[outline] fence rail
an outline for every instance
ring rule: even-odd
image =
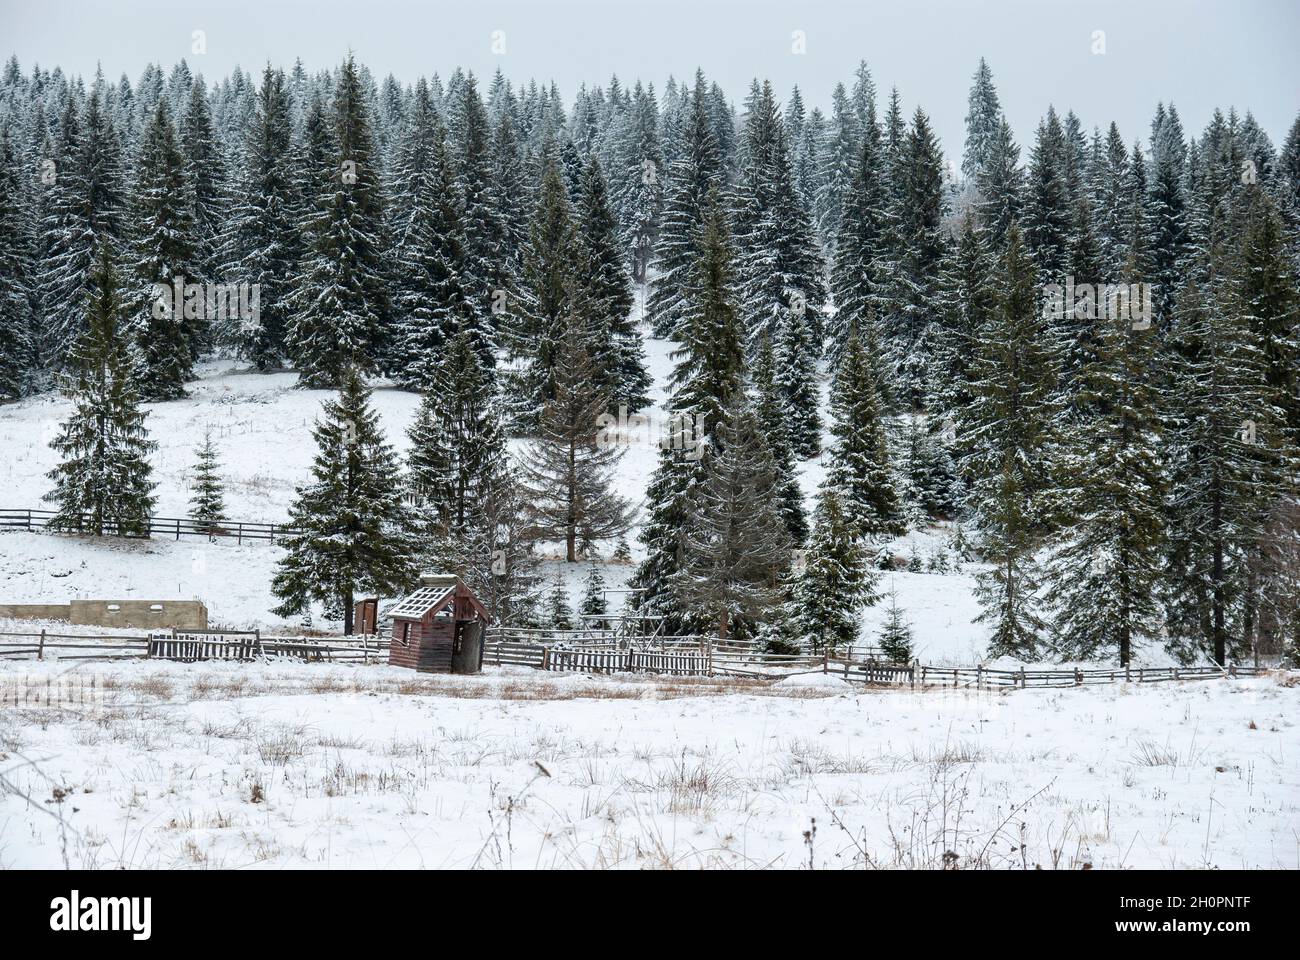
[[[135,660],[160,659],[193,662],[207,660],[227,660],[298,659],[307,661],[364,662],[386,659],[388,643],[302,637],[261,636],[259,632],[218,631],[187,633],[182,631],[137,635],[100,636],[55,634],[43,630],[38,633],[0,633],[0,661],[19,659],[54,660]]]
[[[632,672],[676,676],[732,676],[773,678],[801,673],[822,672],[867,685],[985,689],[1059,688],[1121,682],[1147,683],[1261,675],[1267,669],[1246,665],[1178,667],[1049,668],[1015,670],[892,663],[843,657],[730,652],[699,648],[623,647],[525,643],[490,639],[484,644],[484,664],[513,665],[548,671],[596,673]],[[74,661],[107,661],[160,659],[190,662],[213,660],[247,661],[285,659],[313,662],[386,662],[389,643],[379,640],[290,636],[263,636],[257,631],[208,631],[110,635],[55,634],[44,630],[30,633],[0,632],[0,661],[23,659]]]
[[[169,537],[176,540],[193,537],[208,539],[234,539],[237,543],[263,541],[272,543],[298,533],[298,529],[282,524],[223,520],[209,524],[189,518],[155,517],[148,518],[147,533],[124,533],[120,535],[131,538]],[[16,509],[0,508],[0,529],[38,531],[45,530],[56,515],[55,511],[22,508]],[[93,515],[85,513],[80,528],[59,532],[96,533]],[[103,524],[104,535],[119,535],[119,523],[107,519]]]

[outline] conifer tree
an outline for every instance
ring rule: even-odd
[[[890,661],[896,663],[909,663],[912,659],[913,645],[911,629],[897,603],[897,590],[891,590],[889,611],[877,637],[877,644],[882,654]]]
[[[1019,165],[1020,150],[1013,137],[1009,123],[1003,115],[990,145],[988,155],[976,178],[980,197],[977,208],[982,228],[986,231],[991,248],[997,255],[1003,251],[1010,226],[1019,220],[1024,206],[1024,173]]]
[[[808,535],[808,524],[803,501],[803,495],[795,468],[795,454],[790,442],[783,399],[774,379],[774,356],[768,338],[762,338],[759,343],[751,370],[751,383],[754,409],[762,434],[766,438],[779,478],[779,509],[793,543],[800,546]]]
[[[658,272],[651,286],[647,312],[656,337],[670,337],[676,331],[685,307],[688,286],[700,252],[699,239],[712,193],[719,185],[722,168],[722,156],[710,116],[707,90],[702,72],[697,72],[694,88],[690,96],[681,152],[668,167],[664,206],[655,253]]]
[[[289,352],[299,370],[302,387],[334,387],[345,373],[355,367],[364,373],[375,368],[375,358],[384,354],[384,336],[389,307],[382,255],[385,246],[383,205],[378,155],[374,151],[367,98],[354,60],[349,56],[340,71],[334,95],[329,175],[313,170],[312,210],[308,224],[308,249],[294,299],[294,310],[288,340]]]
[[[692,268],[682,326],[683,344],[673,355],[675,366],[670,378],[672,437],[661,445],[659,463],[646,490],[648,513],[639,535],[648,552],[634,578],[633,585],[644,592],[636,595],[637,608],[642,614],[664,616],[666,628],[678,633],[699,623],[671,588],[679,579],[685,561],[694,494],[702,479],[700,462],[703,450],[713,443],[725,411],[743,385],[743,357],[729,241],[724,216],[713,193],[699,242],[702,253]]]
[[[1038,610],[1039,573],[1033,556],[1045,531],[1044,498],[1051,485],[1049,460],[1055,414],[1053,399],[1055,360],[1038,303],[1035,270],[1016,228],[1012,228],[1000,266],[1005,285],[989,323],[980,333],[972,364],[973,400],[960,419],[962,433],[970,439],[971,448],[963,468],[974,484],[972,500],[977,506],[976,519],[984,535],[983,558],[993,566],[978,578],[977,593],[982,609],[977,621],[990,624],[989,657],[1008,655],[1032,659],[1039,652],[1044,626]]]
[[[821,448],[821,433],[820,398],[817,373],[817,344],[809,313],[801,306],[797,309],[788,309],[781,312],[776,333],[774,381],[780,392],[792,448],[797,456],[805,459],[819,455]]]
[[[838,224],[831,270],[831,286],[834,296],[836,311],[830,326],[826,354],[832,365],[838,365],[851,329],[865,329],[870,317],[879,317],[885,303],[883,289],[886,285],[890,267],[888,260],[889,236],[892,226],[888,197],[883,180],[877,137],[864,137],[843,199],[842,216]]]
[[[511,390],[514,419],[523,427],[534,428],[545,404],[554,398],[558,355],[564,341],[575,295],[580,292],[575,277],[577,242],[571,202],[559,165],[553,156],[544,161],[540,190],[530,226],[530,240],[524,255],[521,283],[512,311],[508,345],[513,364]]]
[[[56,486],[44,499],[56,504],[56,513],[48,522],[49,528],[98,535],[147,536],[154,501],[149,456],[156,445],[148,439],[136,387],[129,339],[124,332],[122,294],[106,240],[99,248],[86,311],[85,331],[72,354],[75,373],[66,386],[74,408],[51,446],[63,459],[48,475]]]
[[[580,611],[583,616],[583,625],[591,629],[605,629],[608,622],[599,619],[608,613],[608,603],[605,596],[605,580],[600,566],[593,557],[589,565]]]
[[[966,118],[966,133],[965,150],[962,162],[962,172],[968,179],[977,180],[985,170],[994,152],[994,144],[998,136],[1001,122],[1001,109],[990,69],[982,56],[972,82],[968,100],[968,112]]]
[[[231,247],[223,256],[226,275],[233,272],[258,289],[259,314],[240,325],[241,351],[261,370],[279,369],[287,356],[286,339],[291,319],[289,302],[300,246],[297,221],[299,192],[292,147],[292,106],[284,73],[267,67],[256,96],[255,108],[243,141],[237,179],[239,187],[234,203]]]
[[[1068,268],[1068,254],[1072,217],[1072,204],[1065,169],[1067,148],[1064,131],[1054,110],[1050,106],[1046,118],[1038,126],[1035,143],[1030,155],[1023,216],[1023,238],[1043,283],[1062,283]]]
[[[631,523],[631,505],[614,491],[612,473],[623,453],[621,446],[600,434],[600,419],[609,406],[609,394],[594,375],[594,365],[586,346],[589,335],[589,321],[580,312],[582,304],[574,308],[557,357],[554,396],[541,411],[537,439],[528,446],[522,460],[524,480],[534,504],[534,525],[542,538],[564,542],[567,562],[577,562],[578,555],[598,543],[624,534]]]
[[[900,511],[891,471],[880,397],[871,355],[875,342],[869,326],[865,345],[856,327],[850,330],[832,389],[831,404],[833,419],[832,432],[838,441],[830,448],[827,483],[836,490],[848,526],[861,538],[880,538],[902,532]]]
[[[474,312],[465,288],[466,262],[465,242],[455,196],[441,124],[429,105],[418,97],[402,146],[406,167],[403,196],[406,220],[396,225],[394,313],[396,329],[393,336],[395,376],[402,385],[426,390],[443,358],[448,342],[457,330],[473,330]],[[492,355],[488,344],[479,343],[479,356]]]
[[[134,315],[132,321],[140,358],[139,385],[146,400],[170,400],[184,396],[184,383],[189,379],[206,331],[206,305],[191,298],[187,290],[181,298],[175,295],[175,283],[194,284],[200,281],[193,212],[188,200],[185,167],[165,98],[159,100],[144,134],[138,164],[138,179],[131,201],[133,295],[129,299]]]
[[[673,590],[682,606],[703,621],[714,624],[718,638],[727,639],[735,629],[753,630],[782,599],[781,581],[791,562],[790,541],[778,508],[779,494],[777,471],[754,414],[741,390],[735,392],[717,429],[716,443],[706,447],[701,463],[701,480],[692,492],[693,521],[686,540],[684,562],[674,579]]]
[[[1243,597],[1247,591],[1247,561],[1259,541],[1266,514],[1284,489],[1282,471],[1287,453],[1282,411],[1273,404],[1267,384],[1267,369],[1259,341],[1247,318],[1236,310],[1225,275],[1212,261],[1207,267],[1208,285],[1191,280],[1178,293],[1174,320],[1173,373],[1168,416],[1170,422],[1168,528],[1169,553],[1163,581],[1170,647],[1186,658],[1204,652],[1221,665],[1240,648],[1243,637]]]
[[[1163,557],[1163,504],[1165,489],[1159,434],[1157,384],[1153,375],[1154,330],[1136,329],[1128,316],[1096,320],[1098,338],[1093,355],[1078,372],[1075,399],[1077,415],[1062,443],[1062,462],[1058,465],[1063,487],[1056,495],[1066,519],[1053,541],[1046,579],[1046,599],[1053,609],[1060,654],[1069,660],[1116,656],[1120,665],[1128,665],[1136,646],[1156,638],[1161,630],[1161,611],[1157,596]]]
[[[839,495],[833,487],[827,487],[821,492],[807,551],[803,558],[803,570],[799,573],[792,592],[792,612],[801,639],[816,653],[851,646],[857,639],[862,608],[875,603],[878,598],[875,589],[878,573],[870,568],[859,536],[842,509]]]
[[[574,629],[574,620],[563,572],[557,569],[552,585],[546,600],[546,628],[563,631]]]
[[[336,400],[327,400],[312,433],[317,445],[309,482],[297,487],[295,501],[290,510],[290,525],[299,532],[285,540],[286,552],[278,564],[271,588],[281,602],[274,612],[282,618],[306,613],[314,600],[324,604],[327,617],[343,621],[345,635],[353,632],[353,599],[358,590],[386,596],[397,595],[416,578],[415,545],[409,534],[413,524],[399,485],[393,482],[399,470],[393,448],[384,441],[380,419],[370,404],[370,392],[356,368],[345,368]]]
[[[184,180],[196,236],[196,266],[200,279],[214,279],[218,276],[220,253],[224,240],[223,233],[229,220],[230,210],[224,157],[217,143],[205,84],[200,76],[192,84],[184,113],[180,118],[180,146],[184,161]]]
[[[25,393],[37,361],[34,338],[35,318],[31,308],[32,260],[20,200],[17,160],[7,127],[0,130],[0,404],[16,399]]]
[[[635,411],[647,405],[652,379],[646,369],[640,336],[631,317],[632,294],[627,271],[618,243],[618,225],[610,208],[605,178],[594,156],[583,169],[575,212],[576,282],[581,285],[594,313],[592,337],[593,350],[609,390],[612,405]]]
[[[216,526],[225,516],[224,485],[220,475],[217,451],[210,432],[206,432],[203,441],[196,450],[196,462],[194,479],[191,485],[190,518],[210,533],[214,531]]]

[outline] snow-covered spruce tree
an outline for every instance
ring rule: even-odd
[[[1013,137],[1010,125],[1004,116],[1000,121],[995,136],[990,144],[989,153],[976,180],[980,198],[977,208],[982,229],[987,233],[990,246],[996,256],[1004,251],[1007,234],[1012,224],[1017,222],[1022,212],[1024,200],[1024,173],[1019,164],[1020,150]]]
[[[206,310],[203,301],[175,297],[174,283],[195,284],[200,282],[195,226],[185,176],[185,164],[165,99],[160,99],[144,132],[136,167],[137,179],[130,202],[130,225],[131,291],[128,301],[140,361],[139,382],[142,395],[148,400],[172,400],[183,396],[202,342],[206,337]]]
[[[343,369],[337,398],[324,402],[323,415],[312,430],[317,446],[309,483],[298,486],[289,524],[300,532],[284,540],[286,552],[278,564],[271,590],[281,601],[274,613],[286,617],[307,613],[313,600],[323,603],[328,618],[343,620],[345,635],[353,632],[353,597],[358,590],[392,597],[411,585],[416,576],[415,545],[409,534],[413,524],[397,482],[398,462],[391,446],[384,441],[379,417],[370,404],[370,392],[356,368]]]
[[[1022,226],[1024,241],[1043,283],[1063,283],[1068,268],[1069,242],[1072,220],[1072,206],[1065,171],[1066,137],[1056,112],[1050,106],[1046,117],[1038,126],[1035,143],[1031,151],[1022,217]]]
[[[389,309],[383,258],[385,225],[378,158],[374,154],[369,115],[370,106],[354,60],[349,56],[339,72],[332,110],[332,168],[327,178],[312,170],[308,246],[294,299],[288,346],[304,387],[327,388],[340,384],[344,373],[356,367],[362,374],[373,369],[376,357],[383,355],[385,326]]]
[[[589,304],[580,297],[573,307],[556,358],[554,394],[541,411],[536,438],[525,450],[522,460],[524,482],[533,501],[535,527],[543,539],[564,542],[566,562],[576,562],[580,552],[625,533],[631,524],[632,505],[614,491],[612,472],[624,452],[619,442],[603,435],[599,419],[609,409],[610,395],[597,376],[597,369],[586,347],[590,337],[590,319],[583,313]]]
[[[720,184],[722,157],[710,119],[707,87],[702,72],[697,72],[694,88],[690,96],[679,156],[669,165],[665,189],[665,200],[655,252],[655,260],[658,272],[651,284],[647,315],[657,337],[669,337],[675,334],[685,308],[688,287],[701,251],[699,240],[712,193]]]
[[[608,387],[612,407],[626,406],[630,412],[647,405],[652,379],[646,368],[640,335],[631,316],[632,293],[625,261],[618,242],[618,225],[610,208],[605,180],[597,160],[593,157],[584,167],[575,206],[576,281],[584,290],[593,312],[592,348],[596,364]]]
[[[287,354],[285,339],[290,325],[290,296],[301,244],[297,222],[299,190],[292,144],[291,100],[283,72],[266,67],[239,156],[230,244],[223,254],[223,275],[254,285],[259,291],[258,318],[240,324],[240,349],[261,371],[281,368]]]
[[[868,343],[864,344],[856,328],[850,328],[831,393],[832,430],[837,442],[830,448],[827,483],[837,491],[847,524],[861,538],[881,538],[902,532],[901,514],[891,472],[880,398],[871,355],[876,345],[868,326]]]
[[[525,252],[519,289],[511,304],[510,325],[506,341],[512,364],[507,386],[512,418],[519,426],[531,430],[535,428],[544,405],[554,397],[557,359],[566,331],[576,289],[575,272],[577,245],[572,206],[559,164],[552,151],[544,160],[539,194],[530,225],[530,240]]]
[[[599,619],[608,613],[608,603],[604,594],[605,580],[600,566],[593,557],[589,565],[579,612],[583,615],[583,626],[594,629],[605,629],[609,622]]]
[[[928,328],[937,313],[937,278],[946,249],[942,226],[945,209],[942,153],[927,116],[918,108],[906,137],[899,171],[902,202],[898,227],[901,246],[895,277],[896,292],[887,328],[889,358],[897,376],[896,401],[912,408],[921,408],[924,404],[930,378],[930,364]]]
[[[506,448],[496,394],[466,331],[458,331],[448,344],[409,429],[410,449],[407,458],[407,496],[416,509],[420,538],[424,541],[451,542],[451,550],[463,550],[483,524],[478,512],[500,486],[508,481]]]
[[[653,86],[647,90],[638,82],[633,95],[632,125],[628,132],[630,142],[620,158],[622,163],[611,178],[610,187],[619,216],[621,248],[630,252],[632,278],[636,284],[645,284],[658,238],[666,171],[663,158]]]
[[[756,82],[751,89],[741,147],[740,177],[731,199],[737,259],[737,273],[748,347],[752,348],[763,335],[776,338],[788,314],[802,314],[811,334],[812,360],[821,353],[820,311],[826,296],[820,252],[794,180],[785,134],[771,85],[765,81],[760,88]]]
[[[881,289],[886,285],[890,265],[887,261],[891,214],[882,174],[877,136],[867,136],[862,138],[862,144],[842,201],[842,216],[836,227],[830,282],[835,304],[835,313],[828,326],[826,353],[831,365],[838,365],[851,329],[862,330],[880,314],[885,302]]]
[[[993,316],[977,338],[972,365],[973,400],[962,415],[960,429],[971,441],[963,471],[973,479],[972,503],[976,504],[976,521],[984,536],[982,554],[992,568],[980,576],[976,591],[982,609],[977,621],[990,625],[989,656],[1036,657],[1043,638],[1043,624],[1038,611],[1039,578],[1034,556],[1047,526],[1042,511],[1051,482],[1049,462],[1054,416],[1055,363],[1052,344],[1039,308],[1035,269],[1014,226],[999,268],[1003,284]]]
[[[196,260],[199,278],[215,280],[219,276],[221,255],[225,231],[230,218],[230,203],[224,154],[217,143],[205,82],[199,76],[192,84],[183,115],[178,115],[181,151],[184,158],[184,179],[195,232]],[[233,331],[211,331],[221,338],[230,341]],[[206,348],[211,344],[206,342],[200,345]]]
[[[37,292],[42,314],[41,352],[54,366],[64,366],[86,327],[85,303],[95,265],[97,244],[102,240],[119,241],[124,204],[120,146],[110,115],[102,106],[98,94],[87,98],[84,118],[79,115],[75,97],[67,95],[48,159],[52,163],[53,182],[46,193],[43,218],[39,224]]]
[[[465,287],[471,304],[475,307],[478,330],[493,331],[498,317],[492,313],[497,290],[508,289],[497,285],[512,252],[501,248],[501,233],[495,220],[493,188],[493,131],[473,74],[455,76],[448,86],[446,119],[453,172],[462,207],[461,216],[466,238],[467,272]]]
[[[125,536],[147,535],[154,499],[148,455],[156,446],[147,436],[135,382],[131,342],[122,325],[123,307],[121,291],[107,241],[100,244],[95,270],[91,273],[85,330],[70,358],[75,372],[65,387],[74,408],[51,447],[62,456],[60,464],[47,474],[56,486],[44,499],[56,504],[56,512],[47,525],[56,530]]]
[[[1154,329],[1134,329],[1130,318],[1097,319],[1095,354],[1076,375],[1075,414],[1063,438],[1057,498],[1065,522],[1052,541],[1046,579],[1046,600],[1053,610],[1058,653],[1067,659],[1117,658],[1120,665],[1128,665],[1137,646],[1159,637],[1163,618],[1158,596],[1164,553],[1164,468],[1159,432],[1157,383],[1153,382]]]
[[[557,630],[571,630],[575,628],[574,618],[564,577],[563,570],[557,570],[546,598],[545,611],[545,626],[550,629]]]
[[[744,363],[729,241],[724,216],[713,192],[700,239],[701,255],[693,265],[682,329],[683,343],[673,355],[675,366],[671,376],[670,422],[684,435],[689,430],[690,442],[661,442],[659,462],[645,493],[649,512],[638,536],[648,550],[631,584],[645,592],[635,595],[640,613],[664,616],[669,632],[681,632],[699,624],[688,620],[688,610],[680,604],[670,586],[678,579],[686,554],[686,539],[692,516],[691,498],[701,479],[700,459],[703,445],[712,443],[725,410],[743,383]]]
[[[791,445],[796,455],[804,459],[817,456],[821,449],[821,422],[817,356],[819,351],[809,311],[800,304],[797,308],[781,310],[776,331],[774,381],[780,394]]]
[[[1292,446],[1300,445],[1300,282],[1296,260],[1288,257],[1282,221],[1272,200],[1261,190],[1252,196],[1243,236],[1236,295],[1262,350],[1271,402],[1282,411]]]
[[[986,169],[994,152],[994,145],[999,135],[1002,113],[991,70],[981,56],[968,97],[968,112],[965,119],[966,137],[961,169],[964,176],[977,182]]]
[[[1241,649],[1249,559],[1255,551],[1268,510],[1284,493],[1282,469],[1287,453],[1282,411],[1273,404],[1267,384],[1267,370],[1258,338],[1234,303],[1227,280],[1212,262],[1207,286],[1190,280],[1178,294],[1175,309],[1174,371],[1167,412],[1170,419],[1168,529],[1169,555],[1161,586],[1165,593],[1169,642],[1175,652],[1188,658],[1203,652],[1221,664]]]
[[[448,342],[458,329],[473,330],[474,312],[465,289],[466,262],[465,243],[447,159],[443,130],[430,105],[418,95],[400,149],[406,166],[401,184],[405,222],[394,223],[396,285],[393,297],[392,373],[399,383],[413,389],[428,389],[444,359]],[[491,352],[488,344],[474,344],[478,355]]]
[[[1128,176],[1128,152],[1117,125],[1112,121],[1108,130],[1103,151],[1093,175],[1093,200],[1095,211],[1094,219],[1106,278],[1117,277],[1127,257],[1127,248],[1131,235],[1129,219],[1130,209],[1126,195],[1126,183]]]
[[[941,425],[952,424],[951,441],[960,451],[965,439],[956,436],[955,425],[973,396],[971,361],[976,339],[988,322],[996,305],[996,295],[993,258],[988,249],[985,232],[976,228],[973,216],[964,217],[957,239],[941,267],[938,295],[940,333],[932,366],[935,382],[931,394],[932,413]]]
[[[16,154],[7,128],[0,128],[0,404],[16,399],[25,393],[37,360],[34,338],[34,318],[30,299],[33,267],[22,209]]]
[[[717,637],[725,639],[737,630],[750,634],[783,599],[782,580],[791,565],[791,544],[779,510],[778,475],[757,420],[742,390],[736,390],[717,430],[715,442],[706,447],[701,462],[701,480],[691,493],[690,520],[682,567],[675,575],[672,589],[682,607],[695,618],[715,625]]]
[[[814,516],[813,529],[804,558],[803,568],[795,580],[790,603],[792,617],[802,642],[818,653],[852,645],[858,637],[861,609],[874,603],[878,599],[875,589],[879,574],[869,565],[863,544],[843,511],[839,495],[834,488],[828,486],[822,490]]]
[[[814,220],[821,237],[831,239],[837,244],[844,218],[844,208],[854,180],[860,175],[861,140],[874,138],[863,137],[858,128],[856,113],[843,83],[836,85],[832,95],[832,110],[825,141],[820,150],[817,192],[814,197]]]
[[[225,516],[224,483],[220,475],[217,451],[210,432],[205,432],[203,441],[196,450],[196,462],[189,508],[189,518],[211,533]]]
[[[896,590],[891,590],[889,610],[877,636],[877,644],[882,654],[890,661],[896,663],[907,663],[911,661],[913,652],[911,627],[907,622],[902,610],[898,607]]]
[[[1151,222],[1150,249],[1155,317],[1161,330],[1167,329],[1172,315],[1175,293],[1181,281],[1184,261],[1187,256],[1187,201],[1184,190],[1187,161],[1187,148],[1178,114],[1172,103],[1167,109],[1160,103],[1152,124],[1149,196]]]
[[[790,443],[787,420],[782,396],[774,380],[774,357],[769,340],[765,337],[758,343],[750,373],[750,384],[754,409],[780,478],[778,482],[780,490],[779,509],[794,545],[802,545],[808,535],[808,522],[805,512],[802,491],[796,470],[795,454]]]

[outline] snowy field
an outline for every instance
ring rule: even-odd
[[[389,666],[136,664],[80,669],[62,681],[95,675],[104,700],[65,713],[42,707],[0,710],[0,868],[80,866],[97,868],[586,867],[922,867],[1057,868],[1300,867],[1300,744],[1295,721],[1300,693],[1294,674],[1255,679],[1008,693],[869,691],[818,674],[771,683],[584,677],[498,667],[478,677],[422,677]],[[0,686],[45,680],[67,666],[11,663],[0,665]]]

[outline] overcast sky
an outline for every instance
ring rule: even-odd
[[[224,0],[198,3],[185,0],[0,0],[0,49],[17,54],[25,71],[35,62],[90,76],[99,62],[112,79],[125,71],[134,81],[149,60],[169,66],[182,57],[211,80],[239,65],[254,72],[266,62],[287,66],[300,56],[311,71],[336,64],[350,48],[380,78],[391,72],[404,82],[461,65],[486,78],[499,67],[514,81],[554,79],[568,103],[579,84],[605,83],[613,72],[625,82],[640,78],[662,88],[666,76],[689,77],[699,65],[740,105],[752,76],[771,78],[783,97],[796,82],[809,103],[827,107],[836,81],[849,83],[858,60],[867,59],[883,99],[895,84],[909,113],[919,104],[928,111],[953,161],[959,163],[969,81],[981,55],[990,62],[1003,106],[1023,144],[1048,105],[1075,110],[1088,128],[1116,120],[1127,142],[1147,135],[1157,100],[1175,101],[1189,133],[1200,133],[1215,106],[1250,109],[1279,146],[1300,108],[1300,0],[783,0],[532,0],[436,2],[413,0]],[[194,30],[205,31],[207,52],[196,56],[191,50]],[[493,31],[504,32],[504,55],[493,52]],[[806,52],[794,53],[795,31],[802,31]],[[1104,32],[1104,53],[1094,53],[1096,31]]]

